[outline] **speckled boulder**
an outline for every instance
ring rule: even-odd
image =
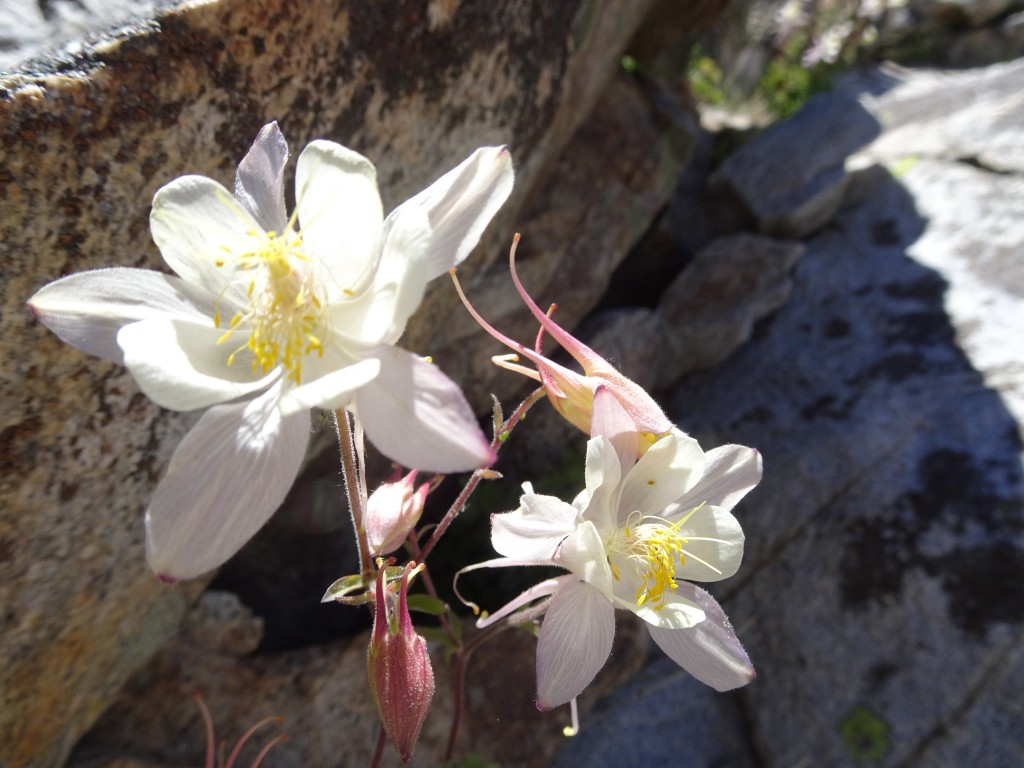
[[[226,182],[261,124],[277,118],[294,148],[320,136],[341,141],[377,161],[386,208],[406,198],[482,144],[509,143],[519,172],[515,194],[466,270],[469,279],[503,256],[516,217],[600,97],[630,36],[643,19],[650,2],[397,2],[388,4],[221,0],[180,6],[152,21],[120,29],[0,80],[0,248],[3,369],[0,378],[0,668],[0,765],[58,765],[122,684],[165,640],[195,594],[159,585],[144,566],[141,513],[175,446],[195,417],[162,412],[139,393],[127,373],[66,348],[28,316],[23,303],[40,285],[69,272],[112,265],[159,268],[161,262],[147,230],[148,205],[156,188],[182,173],[202,173]],[[428,300],[410,331],[411,344],[445,362],[445,349],[468,346],[442,326],[449,297]],[[654,195],[624,217],[584,221],[590,242],[626,243],[661,203]],[[582,298],[588,279],[603,287],[612,258],[596,273],[577,265],[570,278]],[[602,154],[626,139],[606,136],[585,145]],[[593,192],[594,176],[581,175],[579,199]],[[558,232],[569,238],[577,232],[571,219]],[[635,175],[622,196],[636,197]],[[700,5],[691,14],[716,13]]]

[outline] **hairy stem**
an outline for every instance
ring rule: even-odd
[[[340,409],[335,412],[335,422],[347,499],[355,533],[361,573],[364,584],[373,583],[374,569],[365,528],[364,491],[360,486],[360,472],[361,458],[357,452],[347,411]]]
[[[464,488],[433,532],[430,538],[420,553],[420,563],[425,560],[446,530],[462,511],[481,480],[485,475],[486,470],[476,470],[467,482]],[[544,388],[538,388],[527,397],[516,409],[508,419],[504,421],[496,431],[491,443],[492,449],[497,452],[515,426],[524,418],[527,411],[544,396],[545,392]]]

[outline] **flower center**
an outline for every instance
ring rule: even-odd
[[[290,230],[279,235],[273,231],[252,233],[261,240],[258,249],[236,257],[236,267],[252,273],[245,293],[250,303],[231,318],[227,331],[217,341],[222,344],[243,326],[250,331],[248,340],[230,354],[227,361],[230,366],[239,353],[248,350],[252,355],[252,372],[265,374],[279,365],[284,368],[290,380],[301,384],[303,357],[314,351],[321,358],[324,350],[323,339],[326,328],[324,320],[324,301],[311,272],[302,265],[310,259],[301,252],[302,240],[298,234]],[[215,327],[221,327],[219,303],[214,318]],[[217,266],[223,266],[225,261],[216,261]]]
[[[631,561],[641,582],[634,596],[638,607],[649,602],[656,611],[665,606],[665,592],[675,590],[678,585],[674,575],[677,566],[684,565],[686,553],[683,548],[689,541],[679,531],[689,515],[674,523],[652,516],[644,516],[638,511],[633,511],[624,529],[616,531],[607,549],[612,573],[617,580],[620,576],[619,568],[611,561],[611,556],[618,555]]]

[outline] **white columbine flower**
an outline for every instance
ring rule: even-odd
[[[538,564],[564,567],[571,573],[546,580],[521,595],[480,624],[488,624],[541,597],[552,595],[540,632],[537,655],[538,706],[544,710],[571,701],[589,684],[611,653],[615,608],[632,611],[645,621],[655,642],[674,660],[701,681],[723,692],[753,680],[754,670],[718,603],[705,591],[683,580],[715,581],[734,575],[741,561],[744,536],[730,509],[761,479],[761,456],[751,448],[729,444],[704,454],[697,442],[676,429],[653,444],[638,461],[632,445],[622,443],[623,433],[599,434],[589,440],[586,461],[586,487],[570,505],[550,496],[535,494],[527,483],[518,510],[492,517],[492,545],[504,557],[480,565],[491,566]]]
[[[374,166],[360,155],[331,141],[313,141],[297,158],[296,212],[287,217],[282,182],[289,149],[275,122],[264,127],[237,170],[234,195],[217,182],[202,176],[179,177],[156,192],[151,213],[151,234],[175,277],[148,270],[113,268],[75,274],[45,286],[28,303],[38,319],[65,341],[92,355],[125,364],[142,390],[162,407],[182,411],[208,409],[178,447],[146,513],[147,555],[153,570],[165,580],[192,577],[216,567],[237,551],[266,521],[283,500],[297,473],[308,443],[310,407],[356,410],[368,436],[385,455],[403,465],[436,472],[466,471],[491,462],[492,452],[459,388],[435,366],[394,346],[423,296],[426,284],[465,258],[511,190],[514,171],[504,148],[483,148],[383,219]]]

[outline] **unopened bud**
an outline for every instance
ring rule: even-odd
[[[424,638],[415,633],[409,613],[407,601],[408,580],[417,569],[408,567],[401,578],[397,610],[390,604],[394,601],[387,598],[383,566],[378,570],[374,624],[368,655],[368,667],[370,686],[386,733],[404,763],[410,760],[434,692],[434,677]]]
[[[415,489],[416,470],[400,479],[385,483],[375,490],[368,498],[364,523],[371,554],[377,556],[389,553],[399,548],[410,532],[418,522],[422,513],[429,488],[429,483],[424,483]]]

